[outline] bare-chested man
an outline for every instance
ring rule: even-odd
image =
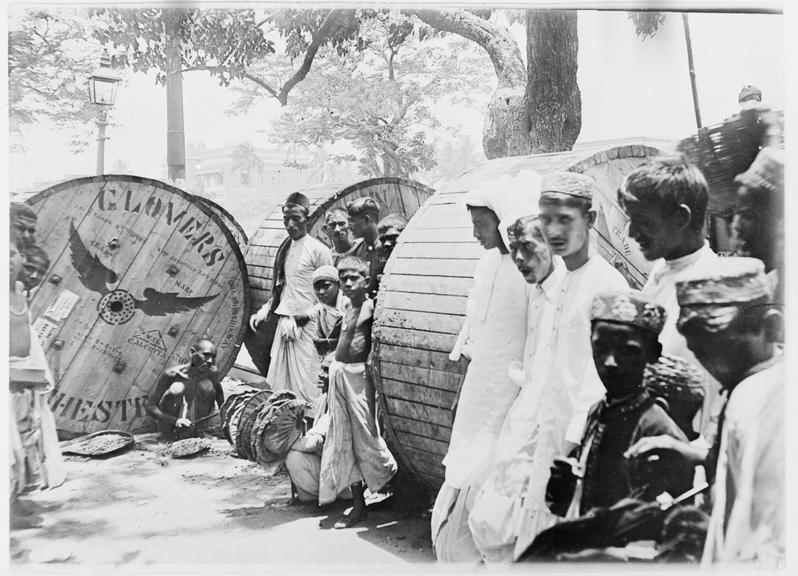
[[[384,487],[397,472],[397,464],[379,433],[374,412],[374,386],[366,371],[366,363],[371,347],[371,331],[374,307],[367,295],[369,283],[369,265],[365,260],[348,255],[338,263],[341,290],[351,300],[345,309],[341,334],[329,372],[329,396],[330,426],[322,453],[319,499],[321,505],[333,502],[347,487],[351,487],[354,505],[347,519],[336,526],[343,528],[355,525],[367,516],[364,495],[364,482],[372,492]]]
[[[202,435],[207,425],[207,419],[194,425],[194,422],[211,415],[215,403],[220,408],[224,401],[219,371],[216,365],[216,347],[209,339],[201,339],[190,349],[190,362],[166,368],[148,399],[147,412],[155,418],[162,440],[166,441]]]

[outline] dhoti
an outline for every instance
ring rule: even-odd
[[[480,560],[480,552],[476,547],[468,523],[468,519],[473,503],[474,489],[467,487],[463,489],[457,489],[445,483],[441,488],[436,498],[431,517],[431,535],[437,561],[444,563],[469,563],[478,564]]]
[[[302,327],[297,327],[291,318],[287,316],[281,316],[277,326],[271,350],[271,359],[267,376],[267,380],[274,391],[290,390],[309,403],[313,405],[320,392],[317,384],[317,380],[320,369],[320,359],[313,342],[313,335],[316,329],[316,324],[313,319]]]
[[[376,421],[368,400],[370,384],[367,376],[365,363],[346,364],[336,361],[331,364],[329,371],[329,394],[328,401],[331,418],[329,431],[326,437],[321,460],[319,503],[323,505],[334,501],[341,492],[352,484],[363,480],[372,492],[379,490],[393,477],[397,470],[397,464],[377,428]]]

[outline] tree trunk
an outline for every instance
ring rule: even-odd
[[[581,129],[581,96],[577,81],[577,58],[578,48],[577,25],[577,12],[560,10],[529,10],[526,18],[527,40],[527,67],[528,79],[526,87],[527,117],[532,153],[558,152],[572,149]]]
[[[498,28],[476,15],[462,10],[441,11],[435,10],[416,10],[407,12],[414,14],[427,24],[439,30],[460,35],[476,43],[487,52],[493,64],[499,85],[489,101],[483,129],[483,149],[488,159],[529,154],[532,150],[529,132],[530,128],[526,102],[527,75],[519,47],[507,29]]]

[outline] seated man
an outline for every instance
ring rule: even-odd
[[[295,315],[294,319],[298,326],[302,326],[310,321],[315,321],[315,333],[313,341],[320,356],[325,357],[336,348],[340,334],[344,308],[347,298],[340,292],[337,268],[331,265],[325,265],[314,271],[312,277],[313,286],[318,302],[304,314]]]
[[[190,363],[176,365],[165,370],[148,398],[147,412],[155,418],[162,441],[169,441],[203,435],[207,424],[207,417],[211,415],[215,403],[220,408],[224,401],[219,372],[216,363],[216,347],[210,340],[202,338],[190,348]],[[193,423],[204,418],[203,422]]]
[[[350,301],[345,310],[342,332],[335,353],[335,361],[330,364],[329,399],[330,424],[322,452],[319,495],[319,503],[323,505],[334,501],[347,487],[351,487],[354,505],[348,519],[335,527],[351,527],[366,517],[363,481],[373,493],[384,487],[397,472],[397,464],[378,430],[374,410],[375,390],[364,365],[371,349],[371,328],[373,320],[373,303],[367,296],[370,278],[368,263],[357,257],[349,256],[340,261],[338,267],[341,288]]]
[[[645,501],[653,500],[664,491],[676,497],[691,488],[693,475],[692,465],[677,457],[650,462],[646,461],[627,463],[624,454],[638,439],[647,436],[667,435],[684,442],[687,437],[645,388],[643,377],[646,366],[659,358],[662,348],[657,339],[666,319],[665,309],[635,292],[604,292],[596,295],[592,303],[591,316],[593,358],[599,375],[607,391],[605,399],[598,402],[590,411],[581,444],[572,454],[571,458],[555,458],[547,490],[547,502],[552,512],[561,516],[578,517],[597,507],[609,507],[624,498],[634,496]]]
[[[329,428],[330,418],[327,401],[329,380],[329,367],[335,356],[331,354],[322,361],[319,382],[321,393],[318,399],[314,416],[314,425],[301,437],[296,441],[287,455],[285,462],[297,500],[301,502],[317,502],[319,497],[319,486],[322,451]]]

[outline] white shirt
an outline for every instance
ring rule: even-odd
[[[719,258],[705,241],[703,246],[694,252],[679,258],[671,260],[659,259],[654,263],[642,293],[666,309],[667,319],[659,338],[663,348],[663,353],[676,355],[690,362],[699,368],[704,375],[706,384],[705,389],[706,396],[700,419],[700,430],[705,440],[711,444],[717,424],[717,419],[722,403],[720,397],[721,386],[701,365],[687,346],[685,338],[678,332],[676,325],[679,315],[679,309],[676,293],[676,283],[685,273],[711,269]]]
[[[286,281],[281,295],[280,302],[275,312],[279,315],[286,316],[304,313],[317,302],[312,282],[312,274],[318,268],[324,265],[332,264],[332,255],[330,249],[309,234],[296,241],[292,240],[285,259],[284,268]]]
[[[590,311],[593,298],[598,292],[613,290],[629,291],[629,285],[621,273],[599,255],[593,253],[585,264],[576,270],[566,272],[559,289],[559,295],[542,311],[531,371],[532,383],[540,392],[539,422],[542,427],[545,420],[554,426],[556,435],[563,433],[566,441],[579,444],[590,407],[604,396],[605,390],[598,376],[592,357]]]
[[[703,563],[757,562],[768,568],[783,567],[785,550],[784,526],[785,522],[785,378],[783,357],[779,353],[764,369],[744,379],[732,391],[726,407],[713,498],[713,506],[703,559]]]

